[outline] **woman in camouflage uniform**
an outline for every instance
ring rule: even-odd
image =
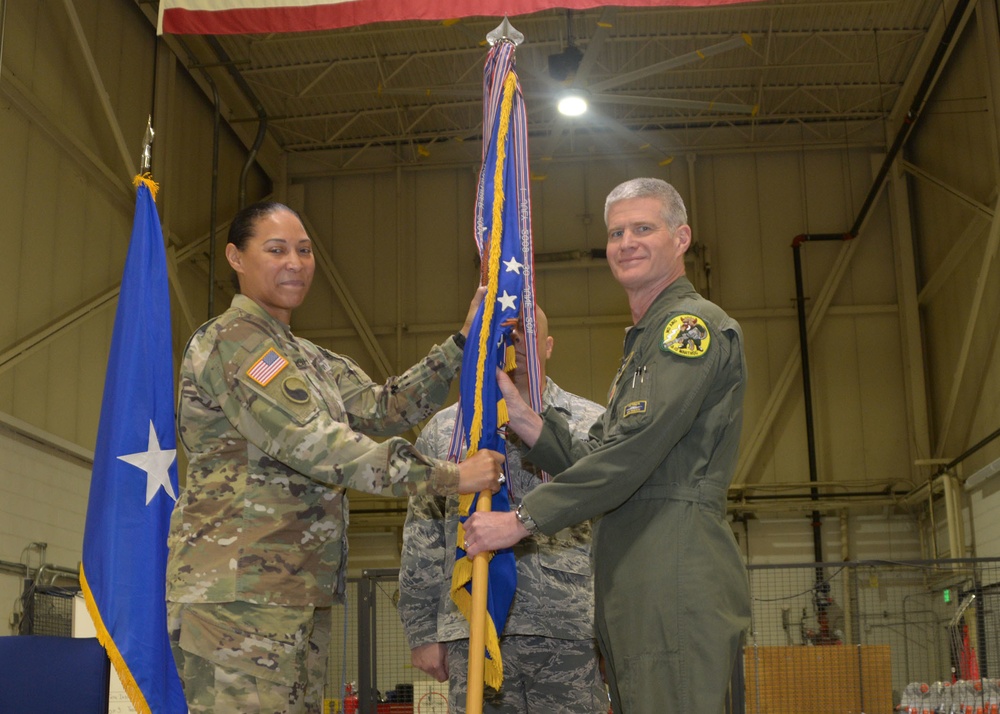
[[[297,213],[278,203],[258,203],[241,210],[232,222],[225,253],[239,280],[240,290],[225,313],[201,326],[190,339],[182,362],[178,416],[179,438],[188,457],[187,480],[172,517],[167,578],[167,601],[173,650],[191,712],[320,713],[329,640],[329,607],[343,595],[348,511],[345,487],[383,495],[446,494],[498,488],[500,455],[486,450],[460,465],[426,457],[398,436],[378,443],[368,437],[398,435],[432,414],[445,398],[459,366],[466,333],[483,291],[477,293],[464,328],[399,377],[375,385],[353,361],[293,335],[289,328],[292,310],[306,298],[315,268],[311,242]]]

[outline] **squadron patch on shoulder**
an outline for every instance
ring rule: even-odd
[[[310,396],[307,385],[302,378],[293,375],[285,378],[281,385],[281,392],[287,399],[297,404],[305,404],[309,402]]]
[[[688,314],[676,315],[668,321],[664,329],[660,349],[666,352],[670,352],[686,358],[694,358],[703,356],[707,351],[711,341],[711,335],[705,322],[699,317]]]
[[[248,377],[262,386],[266,386],[290,363],[273,348],[269,348],[265,354],[259,359],[248,369],[246,373]]]

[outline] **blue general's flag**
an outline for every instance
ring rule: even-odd
[[[540,411],[540,394],[534,325],[533,271],[526,119],[524,103],[514,66],[515,44],[504,38],[490,49],[484,73],[484,152],[476,205],[476,238],[482,263],[482,282],[488,289],[471,327],[465,347],[460,382],[459,429],[456,433],[468,456],[483,448],[506,453],[502,428],[507,422],[506,409],[496,379],[496,368],[513,368],[512,330],[523,317],[533,407]],[[485,683],[499,689],[503,676],[499,642],[516,586],[516,563],[510,548],[494,553],[489,564],[487,607]],[[459,546],[452,578],[452,597],[467,619],[472,615],[471,593],[472,563]],[[492,511],[510,511],[510,493],[505,488],[492,497]],[[476,509],[480,494],[463,496],[460,503],[461,522]],[[463,544],[464,534],[460,524],[458,543]]]
[[[161,229],[149,179],[136,178],[138,187],[134,223],[121,284],[104,389],[84,537],[81,578],[86,602],[98,634],[136,710],[141,714],[183,714],[187,709],[168,639],[165,596],[166,544],[170,515],[178,494],[171,325],[166,260]]]

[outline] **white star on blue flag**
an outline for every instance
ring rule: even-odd
[[[152,419],[150,421],[147,451],[118,456],[118,459],[130,464],[146,472],[147,476],[145,502],[147,506],[161,486],[174,502],[178,500],[170,480],[169,468],[176,458],[176,449],[161,450]]]

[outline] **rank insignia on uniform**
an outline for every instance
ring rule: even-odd
[[[624,406],[622,410],[622,418],[626,418],[638,414],[645,413],[647,409],[647,400],[639,400],[641,401],[632,402]]]
[[[660,349],[666,352],[671,352],[680,356],[688,358],[702,357],[706,353],[711,341],[711,335],[705,322],[699,317],[688,314],[676,315],[669,320],[664,329]]]
[[[303,379],[297,376],[289,376],[284,379],[281,386],[282,394],[291,401],[298,404],[305,404],[310,400],[310,396],[307,385]]]
[[[246,372],[247,376],[262,386],[266,386],[279,373],[289,364],[287,360],[280,355],[274,348],[269,348],[266,353],[251,366]]]

